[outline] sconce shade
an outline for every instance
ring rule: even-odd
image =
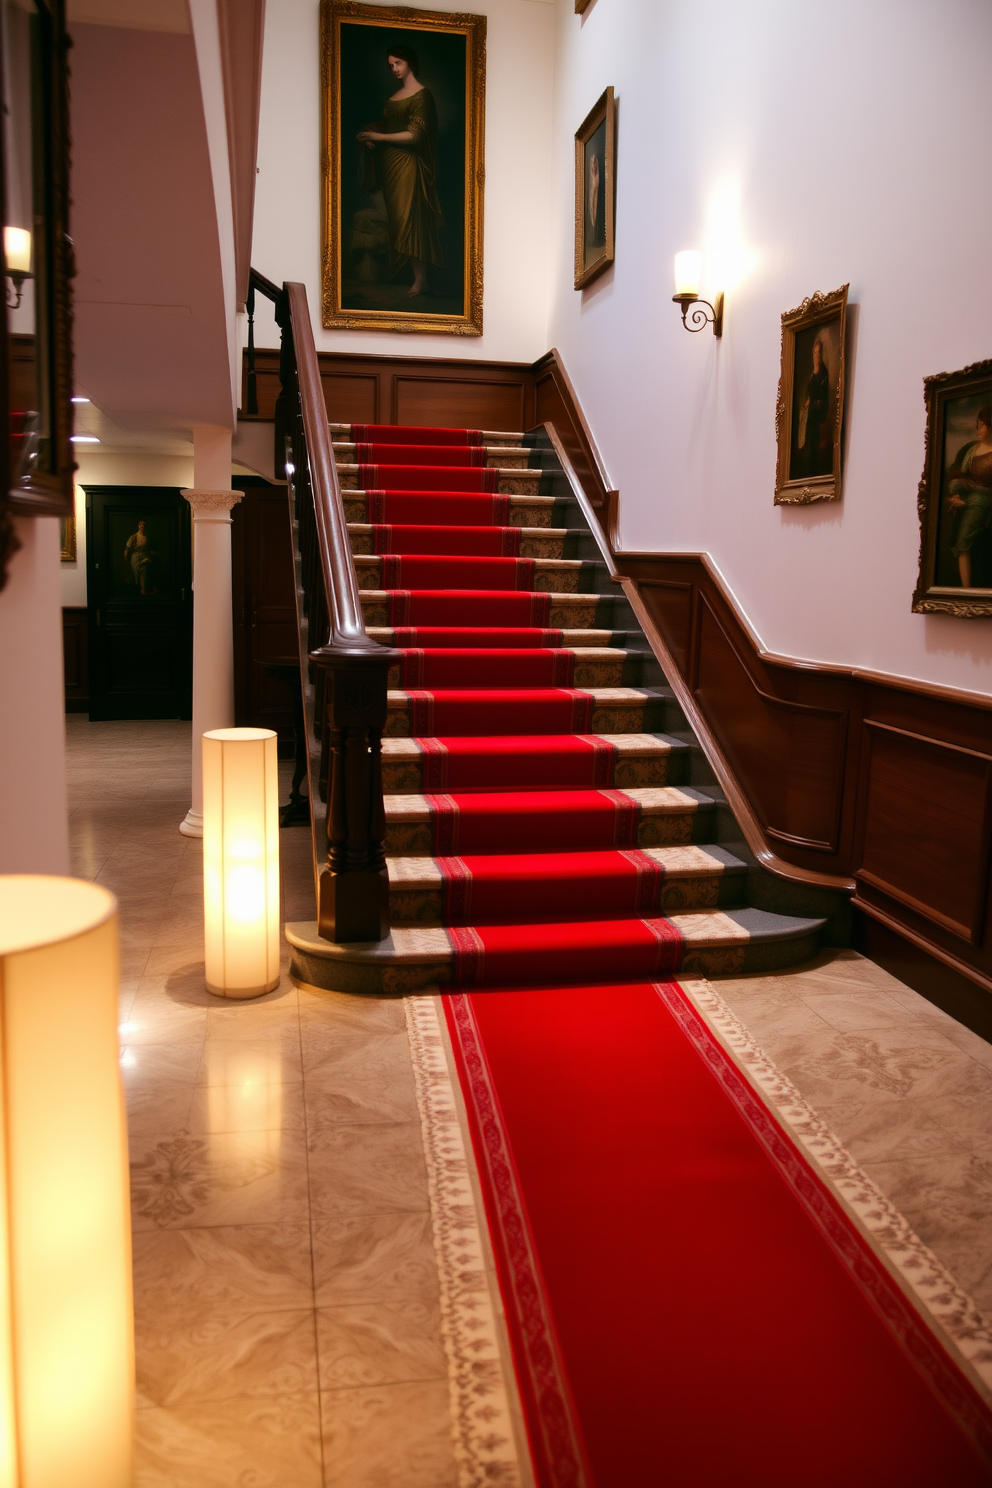
[[[35,875],[0,875],[0,1226],[0,1485],[4,1488],[129,1488],[133,1481],[134,1364],[127,1139],[118,1058],[119,957],[116,898],[106,890],[83,880]]]
[[[676,254],[674,259],[675,277],[675,295],[696,297],[699,293],[702,275],[702,252],[695,250],[686,250]]]
[[[218,729],[203,734],[203,841],[206,981],[208,991],[229,998],[250,998],[275,989],[279,981],[279,847],[277,737],[273,731],[253,728]]]
[[[4,243],[5,267],[8,272],[17,272],[27,275],[31,272],[32,241],[30,232],[24,229],[7,226],[4,230]]]

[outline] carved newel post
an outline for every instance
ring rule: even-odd
[[[385,827],[382,792],[381,741],[386,722],[388,668],[398,660],[398,652],[379,647],[349,654],[323,648],[312,653],[312,659],[325,673],[326,708],[322,732],[322,776],[327,779],[327,864],[320,872],[318,894],[318,933],[323,937],[336,942],[380,941],[389,934],[389,889],[384,847]]]
[[[234,726],[234,685],[231,536],[231,510],[244,494],[231,489],[187,489],[182,492],[193,512],[193,590],[194,602],[192,740],[192,805],[179,830],[186,836],[203,837],[202,736],[206,731]]]

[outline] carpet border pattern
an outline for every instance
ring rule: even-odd
[[[655,985],[660,997],[761,1140],[788,1181],[934,1389],[987,1456],[992,1461],[992,1328],[971,1298],[854,1159],[834,1133],[759,1044],[710,983],[701,978],[676,982],[682,997],[672,995],[672,983]],[[891,1283],[887,1288],[878,1269],[872,1277],[851,1244],[781,1143],[783,1131],[824,1183],[826,1196],[840,1208],[850,1226],[881,1264]],[[721,1070],[712,1056],[713,1041],[731,1063]],[[731,1071],[746,1085],[735,1090]],[[698,1017],[704,1030],[692,1026]]]
[[[502,1488],[521,1488],[525,1480],[518,1460],[514,1430],[502,1364],[495,1315],[487,1278],[484,1248],[461,1127],[444,1049],[435,997],[429,995],[404,998],[404,1004],[428,1182],[434,1248],[439,1282],[442,1338],[448,1365],[452,1433],[460,1488],[478,1488],[498,1484]]]

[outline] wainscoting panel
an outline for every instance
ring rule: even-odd
[[[988,892],[991,756],[875,722],[867,720],[862,838],[857,879],[860,885],[872,888],[975,947],[981,945]]]

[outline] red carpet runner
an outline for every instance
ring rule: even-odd
[[[445,1006],[465,1095],[540,1488],[976,1488],[992,1481],[968,1431],[992,1438],[982,1402],[934,1342],[887,1272],[724,1053],[676,985],[539,987],[448,997]]]
[[[356,470],[364,561],[377,554],[373,602],[403,654],[398,681],[415,746],[417,799],[427,805],[434,873],[458,987],[444,1002],[471,1123],[539,1488],[977,1488],[992,1478],[972,1439],[992,1443],[985,1406],[924,1327],[880,1262],[671,981],[683,963],[683,933],[658,908],[669,881],[661,861],[639,847],[640,800],[615,787],[620,746],[593,730],[593,692],[572,686],[576,653],[551,621],[552,594],[534,591],[537,560],[520,551],[559,552],[558,588],[576,579],[564,532],[511,524],[511,496],[500,493],[499,453],[479,431],[354,426],[341,460]],[[567,624],[574,592],[555,595],[556,627]]]

